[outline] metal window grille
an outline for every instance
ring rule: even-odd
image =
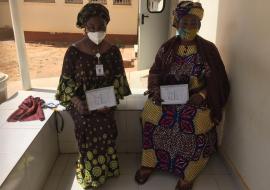
[[[24,2],[30,2],[43,3],[55,3],[55,0],[24,0]]]
[[[113,4],[116,5],[131,5],[131,0],[113,0]]]
[[[94,3],[107,4],[107,0],[89,0],[90,3]]]
[[[83,0],[65,0],[65,3],[70,4],[83,4]]]

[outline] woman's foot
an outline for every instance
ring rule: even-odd
[[[143,184],[147,181],[149,177],[152,173],[154,169],[155,168],[144,167],[142,167],[138,170],[137,171],[135,175],[135,181],[139,184]]]
[[[186,181],[182,179],[179,179],[179,180],[175,188],[175,190],[192,190],[193,183],[191,182]]]

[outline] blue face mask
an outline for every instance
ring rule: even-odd
[[[190,41],[194,39],[196,36],[199,30],[197,29],[185,29],[181,28],[177,30],[177,35],[179,35],[182,40],[186,40]]]

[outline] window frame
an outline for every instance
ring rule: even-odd
[[[163,6],[161,10],[159,11],[151,11],[149,8],[149,1],[151,0],[147,0],[147,9],[149,13],[160,13],[164,11],[166,4],[166,0],[163,0]]]
[[[132,5],[132,4],[131,0],[113,0],[113,5],[119,5],[128,6]],[[124,1],[128,3],[122,3],[124,2],[120,3],[115,1]]]
[[[83,4],[83,0],[65,0],[65,4]]]
[[[55,3],[55,0],[24,0],[25,3]]]
[[[97,3],[105,5],[107,5],[107,0],[88,0],[89,3]]]

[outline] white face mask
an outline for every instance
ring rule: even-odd
[[[106,36],[106,32],[102,31],[97,31],[99,32],[88,32],[87,34],[90,40],[96,44],[98,44],[96,45],[100,44],[105,37]]]

